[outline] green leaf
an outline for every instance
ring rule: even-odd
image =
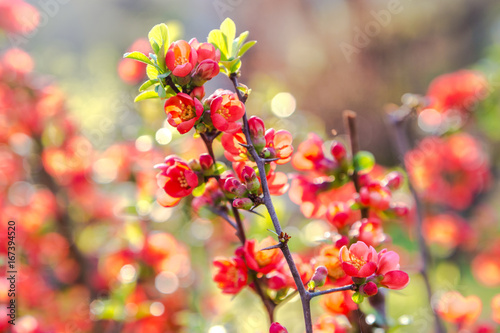
[[[222,23],[220,27],[220,29],[224,37],[227,48],[227,54],[228,56],[232,55],[232,44],[235,37],[236,31],[236,27],[234,22],[230,18],[226,18]]]
[[[166,97],[166,93],[164,88],[160,85],[157,85],[155,88],[156,93],[157,93],[160,98],[164,98]]]
[[[154,65],[153,64],[153,63],[146,55],[142,53],[137,51],[132,51],[134,52],[126,53],[125,53],[123,57],[131,59],[148,64]]]
[[[160,47],[156,41],[155,41],[151,42],[151,44],[152,48],[155,53],[155,54],[159,54]]]
[[[235,59],[235,61],[233,61],[230,68],[230,72],[233,73],[237,73],[241,67],[241,63],[240,59]]]
[[[168,28],[166,24],[162,23],[157,25],[156,25],[152,28],[148,34],[148,37],[151,45],[155,51],[156,55],[160,55],[159,52],[162,47],[164,48],[163,57],[164,57],[168,48],[170,44],[170,41]],[[154,46],[154,41],[158,45],[157,50],[156,50]]]
[[[225,171],[227,170],[227,166],[222,162],[218,161],[215,164],[215,170],[214,174],[216,175],[220,175]]]
[[[221,60],[227,60],[228,58],[228,52],[227,47],[224,36],[220,30],[216,29],[213,29],[209,34],[208,38],[208,42],[211,43],[220,50],[221,54]]]
[[[163,79],[168,77],[171,73],[171,71],[166,71],[166,72],[157,76],[159,80],[160,79]]]
[[[239,49],[238,56],[240,57],[244,55],[251,47],[257,43],[257,41],[250,41],[246,43]]]
[[[140,100],[150,99],[159,98],[158,94],[155,91],[151,90],[149,91],[147,91],[143,92],[136,97],[134,101],[135,102],[142,101]]]
[[[250,32],[246,31],[242,33],[241,33],[238,38],[235,39],[235,40],[237,43],[237,47],[239,50],[247,38]]]
[[[205,183],[203,183],[197,187],[192,191],[192,195],[195,197],[199,197],[199,196],[203,195],[203,194],[205,190]]]
[[[159,74],[158,68],[157,70],[156,66],[151,65],[147,65],[146,70],[147,75],[150,80],[156,80]]]
[[[139,88],[140,93],[141,92],[145,90],[155,84],[158,83],[158,80],[156,79],[152,80],[145,81]]]

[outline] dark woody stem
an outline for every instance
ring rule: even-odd
[[[325,290],[313,292],[310,292],[310,297],[312,298],[318,296],[327,294],[341,291],[356,290],[356,286],[355,284],[351,284],[351,285],[342,286],[342,287],[333,288]]]
[[[263,192],[263,200],[269,214],[275,230],[278,235],[282,234],[282,229],[271,198],[266,176],[265,163],[255,150],[249,132],[247,115],[246,112],[243,116],[243,131],[248,145],[247,149],[257,165],[259,171],[259,175]],[[288,247],[287,242],[282,242],[281,250],[289,267],[301,299],[306,331],[308,333],[312,333],[312,322],[310,306],[311,295],[305,288],[301,280],[300,274],[293,259],[292,255]],[[235,91],[240,101],[244,103],[246,102],[246,98],[238,88],[239,83],[238,82],[236,73],[230,74],[230,79],[234,86]]]
[[[422,233],[422,224],[424,212],[422,204],[409,177],[408,184],[414,200],[416,208],[416,222],[415,226],[422,263],[420,273],[424,281],[429,302],[431,301],[432,295],[432,289],[428,275],[428,269],[430,258],[430,253]],[[404,158],[410,149],[409,141],[405,131],[405,124],[411,112],[402,116],[399,116],[395,114],[389,114],[388,119],[393,130],[398,153],[402,167],[406,170],[404,160]],[[432,310],[434,316],[435,328],[435,333],[445,333],[446,330],[440,318],[434,310]]]

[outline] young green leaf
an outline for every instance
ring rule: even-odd
[[[163,47],[164,51],[162,56],[164,57],[168,48],[170,44],[170,41],[168,29],[167,25],[163,23],[156,25],[152,28],[148,34],[148,37],[151,45],[155,51],[156,55],[160,55],[159,52],[162,47]],[[154,46],[155,41],[158,46],[157,51]]]
[[[239,51],[238,56],[240,57],[244,55],[251,47],[257,43],[256,41],[250,41],[246,43],[239,49]]]
[[[209,34],[208,38],[208,42],[213,44],[214,46],[220,50],[221,54],[221,60],[227,60],[228,58],[228,52],[227,47],[224,36],[220,30],[216,29],[213,29]]]
[[[192,195],[195,197],[199,197],[199,196],[203,195],[203,194],[205,190],[205,183],[203,183],[197,187],[192,191]]]
[[[147,75],[150,80],[156,80],[159,74],[158,70],[156,67],[156,66],[151,65],[147,65],[146,70]]]
[[[160,98],[164,98],[166,97],[166,93],[164,88],[160,85],[157,85],[155,88],[156,93],[157,93]]]
[[[159,98],[158,94],[155,91],[151,90],[149,91],[147,91],[143,92],[136,97],[134,101],[135,102],[142,101],[140,100],[150,99]]]
[[[141,92],[145,90],[155,84],[159,82],[158,81],[157,79],[153,80],[150,80],[146,81],[139,87],[139,91]]]
[[[147,56],[142,53],[137,51],[132,51],[134,52],[126,53],[124,54],[123,58],[127,58],[131,59],[148,64],[154,65],[153,64],[153,63]]]
[[[226,18],[222,23],[220,27],[220,29],[224,37],[226,46],[227,46],[227,55],[230,56],[232,55],[232,47],[233,41],[235,37],[236,31],[236,27],[234,22],[230,18]]]

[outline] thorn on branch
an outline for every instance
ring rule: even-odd
[[[262,249],[259,251],[262,251],[274,249],[281,248],[283,245],[283,243],[279,243]]]

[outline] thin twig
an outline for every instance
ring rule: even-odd
[[[356,286],[355,284],[351,284],[351,285],[342,286],[342,287],[333,288],[325,290],[313,292],[310,292],[311,299],[312,298],[318,296],[341,291],[354,290],[352,291],[356,290]]]

